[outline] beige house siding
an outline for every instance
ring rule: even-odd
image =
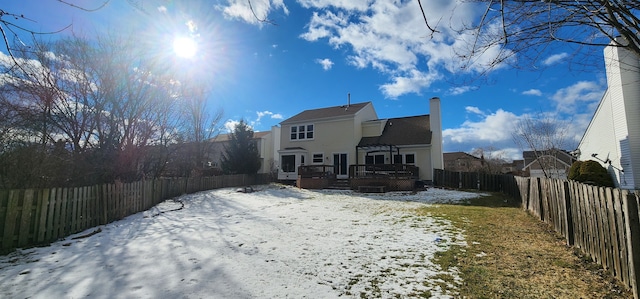
[[[304,165],[321,164],[313,161],[314,155],[318,157],[322,155],[323,165],[334,165],[334,154],[346,154],[347,160],[346,166],[365,163],[366,151],[375,151],[376,149],[366,149],[359,144],[364,137],[377,137],[388,131],[384,128],[392,125],[390,119],[379,119],[371,102],[357,104],[353,106],[331,107],[304,111],[282,122],[281,126],[280,143],[276,150],[280,165],[279,179],[286,180],[296,179],[298,168],[304,161]],[[384,155],[384,163],[389,164],[393,163],[393,157],[399,148],[401,154],[412,153],[415,160],[414,165],[419,167],[420,180],[432,180],[433,165],[442,167],[442,143],[441,132],[433,133],[434,139],[430,142],[436,142],[436,148],[439,152],[433,153],[431,144],[413,144],[415,135],[399,133],[413,131],[398,131],[399,134],[393,133],[387,133],[400,138],[386,141],[395,144],[393,153],[386,152],[383,145],[379,146],[382,151],[378,153]],[[441,131],[439,98],[433,98],[430,103],[431,113],[436,117],[430,117],[426,115],[392,119],[396,129],[405,128],[399,125],[409,122],[415,124],[415,120],[424,120],[424,125],[418,125],[423,131],[427,130],[422,141],[416,143],[429,143],[431,139],[430,125]],[[291,140],[290,135],[292,126],[314,125],[314,139]],[[291,161],[291,156],[295,156],[295,171],[287,161]],[[402,144],[410,139],[410,145]],[[350,108],[359,110],[349,113]],[[435,165],[431,162],[436,158]],[[409,129],[414,130],[414,126]]]

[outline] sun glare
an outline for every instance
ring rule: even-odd
[[[197,50],[197,45],[195,41],[191,38],[187,37],[179,37],[174,40],[173,45],[173,49],[176,55],[180,57],[187,58],[191,58],[196,54]]]

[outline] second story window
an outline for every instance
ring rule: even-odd
[[[290,139],[293,140],[298,140],[313,139],[314,137],[314,127],[313,123],[308,125],[291,126],[290,133]]]

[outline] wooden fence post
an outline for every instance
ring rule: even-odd
[[[640,220],[638,206],[639,197],[637,192],[633,193],[623,190],[623,199],[624,205],[623,207],[626,220],[626,227],[625,227],[627,238],[627,247],[629,267],[629,281],[631,285],[634,298],[639,298],[638,286],[639,282],[640,270]]]
[[[575,242],[574,235],[574,230],[573,223],[574,223],[572,211],[572,206],[570,193],[569,186],[569,181],[563,181],[563,200],[565,204],[566,222],[566,240],[568,246],[573,246]]]

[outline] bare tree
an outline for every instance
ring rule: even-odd
[[[463,0],[460,5],[470,5],[484,12],[476,19],[464,24],[451,24],[449,28],[461,34],[473,34],[474,38],[470,40],[467,51],[459,54],[469,65],[474,63],[475,58],[496,47],[502,49],[491,64],[497,66],[504,62],[514,62],[522,66],[527,60],[533,65],[541,59],[541,55],[551,48],[557,42],[578,46],[595,46],[599,49],[610,44],[626,48],[640,58],[640,1],[596,0],[506,0],[499,1],[488,0]],[[439,20],[429,20],[424,12],[421,1],[417,1],[423,13],[427,30],[433,34],[438,33],[443,23]],[[518,60],[512,59],[517,54]]]
[[[524,151],[532,152],[536,162],[541,169],[545,177],[553,177],[555,170],[563,168],[558,163],[559,153],[565,151],[570,145],[567,138],[568,135],[569,121],[561,121],[553,119],[551,115],[539,113],[536,117],[528,116],[523,117],[516,125],[515,129],[512,135],[514,142]]]
[[[183,145],[181,162],[178,166],[182,175],[189,176],[205,174],[208,167],[208,162],[211,162],[209,155],[212,146],[211,139],[218,135],[220,123],[223,115],[223,110],[213,111],[210,110],[207,100],[209,94],[208,89],[203,82],[199,82],[196,80],[190,80],[190,83],[183,83],[180,101],[182,102],[183,112],[183,120],[181,134]]]
[[[472,156],[480,157],[481,161],[481,167],[476,171],[492,174],[502,174],[502,165],[507,162],[502,152],[491,146],[487,147],[475,148],[471,153]]]

